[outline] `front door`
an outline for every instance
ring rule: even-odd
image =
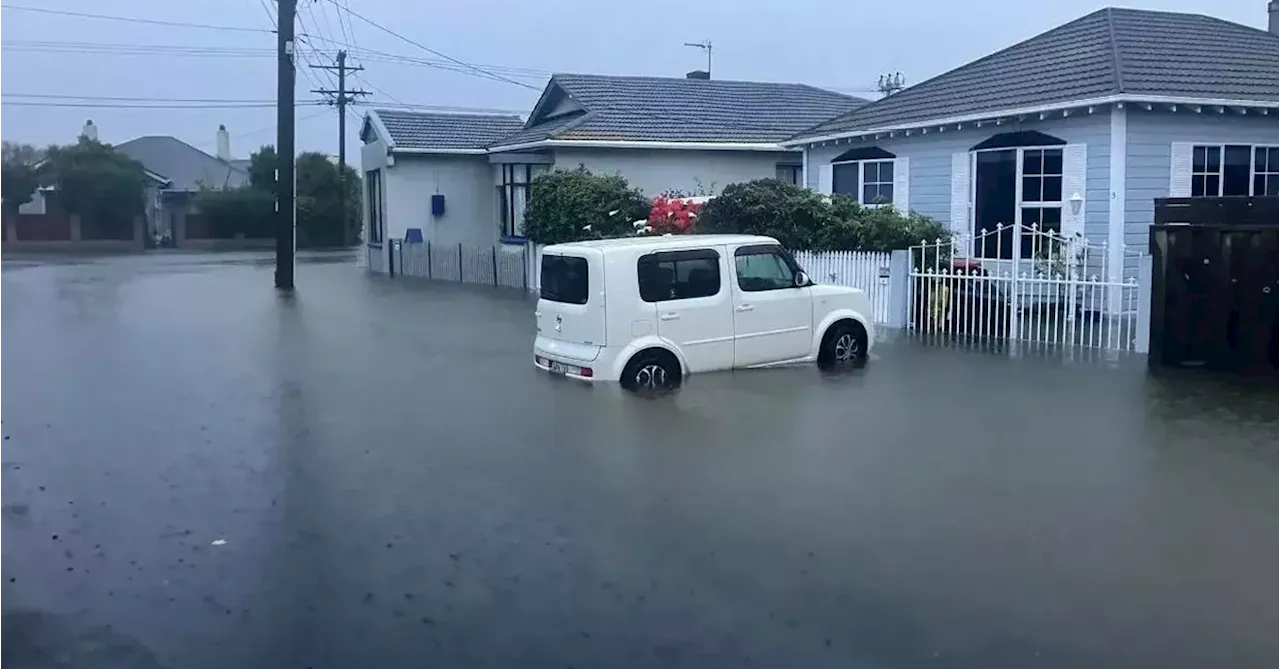
[[[1018,149],[978,151],[975,156],[973,255],[980,258],[994,258],[1013,259],[1013,245],[1017,239],[1015,224],[1016,216],[1018,165]]]
[[[721,248],[714,248],[659,252],[644,255],[637,262],[640,293],[643,301],[654,305],[657,310],[659,336],[675,345],[682,353],[691,373],[731,368],[734,361],[733,321],[730,292],[723,277],[729,276]]]
[[[738,248],[735,252],[734,313],[735,346],[734,365],[740,367],[780,362],[803,358],[809,354],[813,336],[811,289],[796,286],[794,281],[798,268],[782,248],[774,245],[753,245]]]

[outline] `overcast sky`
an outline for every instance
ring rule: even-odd
[[[911,85],[1108,5],[1096,0],[895,0],[880,3],[844,0],[646,0],[642,2],[478,0],[300,0],[300,31],[314,36],[311,48],[334,49],[324,39],[417,60],[440,61],[438,57],[352,17],[341,21],[339,3],[421,44],[459,60],[483,66],[540,90],[549,71],[674,76],[704,66],[704,54],[681,44],[710,39],[714,46],[713,77],[722,79],[805,82],[872,98],[878,74],[900,70]],[[274,142],[274,108],[139,109],[18,106],[14,102],[84,104],[93,100],[19,95],[119,97],[134,99],[121,104],[188,104],[141,100],[145,98],[270,101],[275,97],[275,36],[269,33],[175,27],[26,12],[5,7],[0,22],[3,139],[40,144],[72,142],[87,118],[93,119],[104,142],[120,143],[141,135],[172,135],[213,153],[218,124],[229,127],[234,157],[245,157],[260,144]],[[366,67],[350,85],[374,91],[373,102],[393,105],[399,103],[529,111],[540,91],[385,56],[352,56]],[[6,4],[168,21],[269,29],[276,10],[275,0],[112,0],[6,0]],[[1152,0],[1129,7],[1203,13],[1265,29],[1266,0]],[[327,107],[298,108],[298,149],[337,153],[337,111]],[[329,74],[299,65],[297,99],[315,99],[308,89],[333,85]],[[348,161],[358,161],[358,123],[348,120]],[[213,49],[200,56],[174,52],[173,47]],[[322,58],[304,47],[302,61]]]

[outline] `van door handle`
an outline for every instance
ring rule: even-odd
[[[748,312],[753,310],[755,308],[751,305],[742,304],[736,307],[735,311],[740,313],[743,312]]]
[[[660,320],[665,321],[670,321],[679,319],[679,314],[674,312],[668,312],[660,315]]]

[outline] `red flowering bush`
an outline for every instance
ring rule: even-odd
[[[691,234],[694,230],[696,220],[702,204],[688,199],[662,195],[654,198],[648,219],[650,233],[659,235],[664,234]]]

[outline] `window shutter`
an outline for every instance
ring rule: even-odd
[[[1078,193],[1082,199],[1086,196],[1087,144],[1067,144],[1063,150],[1063,185],[1062,189],[1063,207],[1061,223],[1061,234],[1066,237],[1083,236],[1085,231],[1084,223],[1086,214],[1087,202],[1082,202],[1078,213],[1073,213],[1072,198]]]
[[[830,195],[833,191],[833,166],[830,164],[824,164],[819,166],[818,193],[826,195]]]
[[[893,202],[895,208],[904,213],[909,212],[909,159],[905,157],[894,159],[894,187],[893,191],[894,195]]]
[[[1169,192],[1170,197],[1191,197],[1192,143],[1180,142],[1174,142],[1171,147],[1170,183]]]
[[[953,153],[951,177],[951,204],[950,229],[953,234],[959,236],[969,236],[972,232],[970,221],[970,170],[971,154],[967,152]],[[969,244],[959,244],[957,247],[962,254]]]

